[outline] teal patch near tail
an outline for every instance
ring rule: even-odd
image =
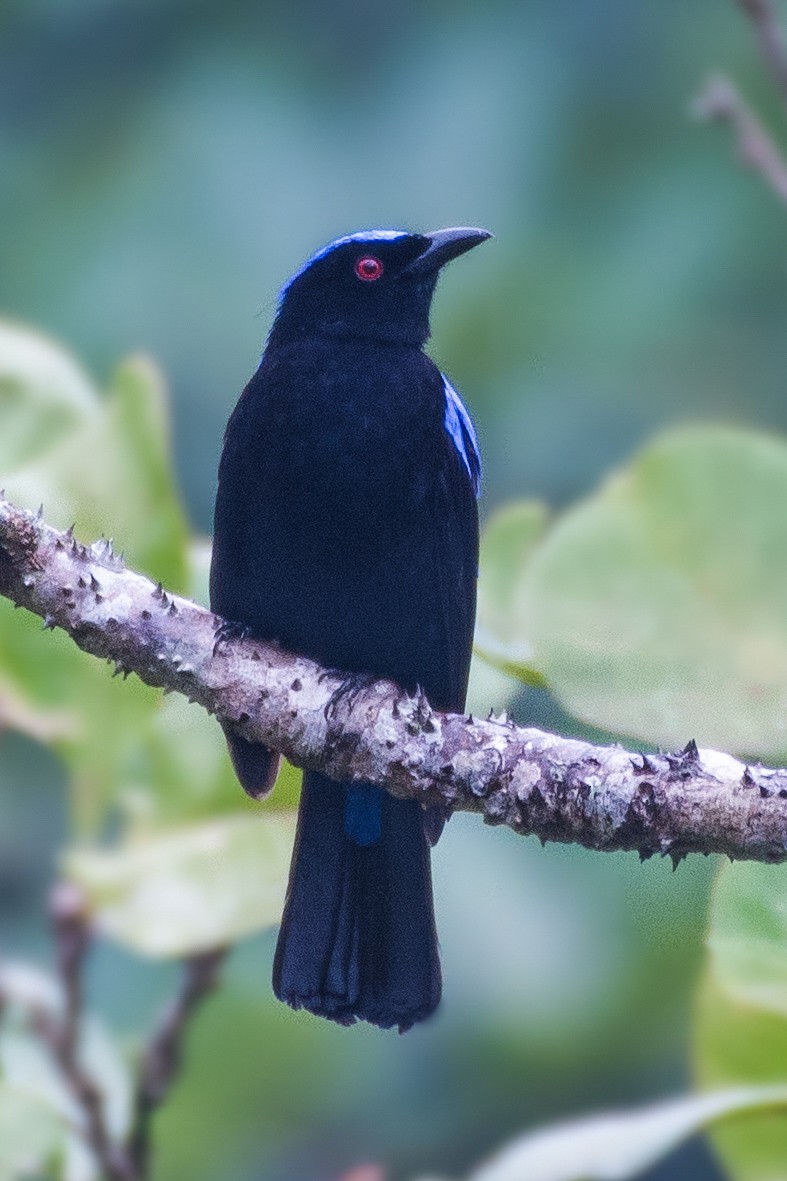
[[[373,785],[357,784],[346,787],[344,825],[344,831],[349,840],[358,847],[367,847],[378,843],[381,833],[382,789]]]

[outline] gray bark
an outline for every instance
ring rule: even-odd
[[[137,674],[146,684],[183,693],[246,737],[282,752],[298,766],[320,769],[334,779],[375,782],[397,796],[480,814],[486,821],[546,840],[577,843],[596,850],[638,850],[643,858],[659,852],[678,860],[689,852],[723,853],[735,858],[775,862],[787,859],[787,770],[748,766],[727,754],[697,749],[693,742],[675,754],[642,754],[614,746],[601,746],[515,725],[506,718],[479,719],[434,711],[422,695],[409,696],[386,680],[362,685],[272,644],[246,639],[215,640],[220,620],[203,608],[126,569],[104,541],[88,547],[0,497],[0,593],[43,618],[45,627],[62,627],[82,650],[115,663],[116,671]]]

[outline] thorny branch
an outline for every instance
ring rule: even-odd
[[[115,672],[135,673],[150,685],[181,692],[247,738],[283,752],[296,765],[318,769],[337,780],[377,783],[396,796],[478,813],[490,824],[506,824],[516,833],[603,850],[637,850],[643,858],[659,853],[678,861],[689,852],[722,853],[734,858],[776,862],[787,860],[787,770],[745,765],[729,755],[688,745],[680,753],[635,754],[616,746],[600,746],[514,725],[506,718],[479,719],[434,711],[420,693],[411,697],[386,680],[347,689],[342,675],[269,644],[246,639],[215,640],[221,621],[206,610],[125,569],[104,541],[88,547],[0,498],[0,593],[42,617],[46,628],[62,627],[83,650],[115,663]]]
[[[761,176],[780,200],[787,204],[787,159],[774,139],[741,96],[734,84],[725,75],[715,75],[709,79],[692,104],[695,115],[703,121],[716,121],[728,123],[732,129],[741,161]],[[752,22],[756,30],[761,54],[783,99],[787,103],[787,49],[771,3],[767,0],[737,0],[739,6]]]

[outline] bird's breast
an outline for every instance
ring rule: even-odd
[[[475,502],[456,450],[444,429],[444,384],[438,370],[420,350],[363,347],[325,348],[321,346],[268,354],[238,403],[227,429],[216,506],[212,595],[213,608],[249,626],[253,632],[337,667],[389,676],[405,685],[420,683],[434,691],[437,700],[452,700],[445,612],[445,571],[451,570],[449,586],[461,586],[465,565],[475,569],[475,556],[466,562],[464,532],[451,522],[467,516],[467,547],[475,546]]]
[[[442,389],[436,369],[420,350],[373,346],[355,342],[350,345],[319,344],[288,350],[264,362],[250,390],[250,429],[245,429],[239,446],[246,449],[252,483],[262,478],[269,495],[268,511],[275,511],[274,500],[296,529],[300,520],[305,527],[344,521],[360,529],[366,519],[379,523],[415,509],[428,497],[444,445],[442,418]]]

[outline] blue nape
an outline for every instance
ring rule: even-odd
[[[289,289],[296,280],[315,264],[328,255],[337,248],[352,242],[356,242],[360,245],[367,243],[372,244],[382,241],[394,241],[408,236],[407,231],[388,229],[371,229],[373,230],[360,231],[340,237],[332,241],[312,255],[306,261],[287,281],[278,293],[280,306]]]
[[[347,785],[345,801],[344,832],[351,842],[360,847],[367,847],[378,842],[381,834],[382,788],[364,784]]]

